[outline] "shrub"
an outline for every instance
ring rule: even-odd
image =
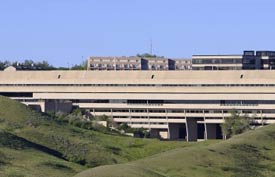
[[[250,129],[250,125],[253,121],[253,118],[250,117],[246,115],[241,115],[235,111],[231,111],[231,113],[230,117],[226,117],[225,120],[225,121],[221,126],[223,135],[225,139],[228,138],[232,137],[233,135],[240,134],[249,129]]]

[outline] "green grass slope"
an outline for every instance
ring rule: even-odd
[[[169,176],[178,177],[182,176],[191,177],[218,177],[223,176],[248,177],[275,176],[275,125],[268,126],[247,132],[241,135],[236,136],[229,140],[205,146],[195,146],[184,148],[179,148],[139,160],[124,164],[104,166],[94,168],[80,173],[75,177],[136,177],[140,176],[153,177],[162,177]]]
[[[27,140],[1,130],[0,131],[0,176],[10,177],[29,176],[33,177],[42,176],[57,176],[55,177],[64,176],[71,176],[78,172],[85,169],[85,168],[80,165],[70,162],[64,160],[53,155],[57,153],[52,150],[47,149],[47,148],[31,142]]]
[[[140,139],[109,134],[105,134],[90,130],[83,129],[59,122],[46,115],[30,110],[28,107],[13,100],[0,96],[0,176],[72,176],[85,169],[101,165],[124,163],[146,157],[157,153],[162,152],[179,147],[189,147],[197,143],[173,142],[167,142],[154,139]]]

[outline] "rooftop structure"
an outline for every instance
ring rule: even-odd
[[[264,69],[262,70],[271,69],[275,69],[275,51],[244,51],[242,55],[193,55],[192,58],[192,69],[195,70],[256,70],[254,69],[259,70]]]
[[[241,55],[193,55],[192,58],[192,69],[195,70],[241,70],[242,68],[242,60],[243,56]]]
[[[177,60],[161,57],[89,57],[88,62],[88,70],[182,70],[191,69],[191,60],[183,60],[182,62],[177,59]],[[177,61],[177,67],[174,66]]]
[[[173,59],[175,62],[175,70],[191,70],[192,68],[192,60],[188,59]]]
[[[90,57],[88,60],[88,70],[145,70],[147,67],[147,62],[143,59],[139,57]]]

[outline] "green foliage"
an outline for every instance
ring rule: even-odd
[[[52,70],[56,68],[51,65],[46,61],[45,60],[36,62],[35,61],[26,59],[22,62],[16,62],[18,61],[11,63],[7,64],[7,66],[14,66],[16,69],[21,70]]]
[[[77,64],[71,67],[71,70],[87,70],[87,60],[83,61],[81,64]]]
[[[164,58],[164,56],[158,56],[154,54],[144,53],[142,54],[137,54],[137,57],[152,58],[158,58],[156,57]]]
[[[96,115],[95,120],[100,121],[108,121],[109,117],[105,115],[99,115],[101,116],[97,116]]]
[[[150,136],[150,135],[149,131],[143,128],[132,128],[125,123],[121,123],[118,128],[119,130],[123,130],[126,133],[133,133],[134,135],[134,137],[143,138],[149,138]]]
[[[224,137],[229,138],[235,135],[240,134],[250,129],[250,124],[252,123],[253,119],[254,118],[251,118],[246,115],[241,115],[234,110],[235,111],[231,111],[231,113],[230,117],[226,117],[224,120],[224,123],[221,125],[222,131]]]
[[[108,121],[111,121],[111,119],[107,116],[106,115],[100,116],[95,117],[93,120],[91,120],[85,117],[85,112],[78,108],[76,108],[69,114],[65,114],[61,112],[53,113],[49,113],[49,116],[58,121],[63,123],[67,123],[70,125],[84,129],[88,130],[92,130],[108,134],[113,134],[117,133],[114,131],[110,131],[109,127],[104,127],[104,126],[97,123],[99,121],[107,121],[107,125],[108,125]]]
[[[48,63],[49,62],[45,60],[41,61],[36,61],[38,62],[31,60],[27,59],[21,62],[17,61],[13,62],[7,61],[0,61],[0,70],[3,70],[9,66],[13,66],[14,67],[18,70],[70,70],[86,70],[87,68],[87,61],[83,61],[82,63],[73,65],[72,67],[56,67]]]
[[[0,70],[3,70],[7,67],[11,65],[12,64],[8,61],[3,61],[5,62],[0,61]]]
[[[144,138],[149,138],[150,136],[149,130],[148,132],[146,129],[142,128],[135,128],[133,131],[135,137]]]
[[[156,58],[158,56],[147,53],[144,53],[142,54],[137,54],[137,57],[143,57],[152,58]]]
[[[124,130],[122,131],[132,133],[131,131],[131,127],[127,126],[129,125],[125,123],[121,123],[118,127],[119,130]]]

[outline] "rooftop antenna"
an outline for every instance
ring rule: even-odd
[[[152,37],[150,40],[150,54],[153,55],[153,46]]]

